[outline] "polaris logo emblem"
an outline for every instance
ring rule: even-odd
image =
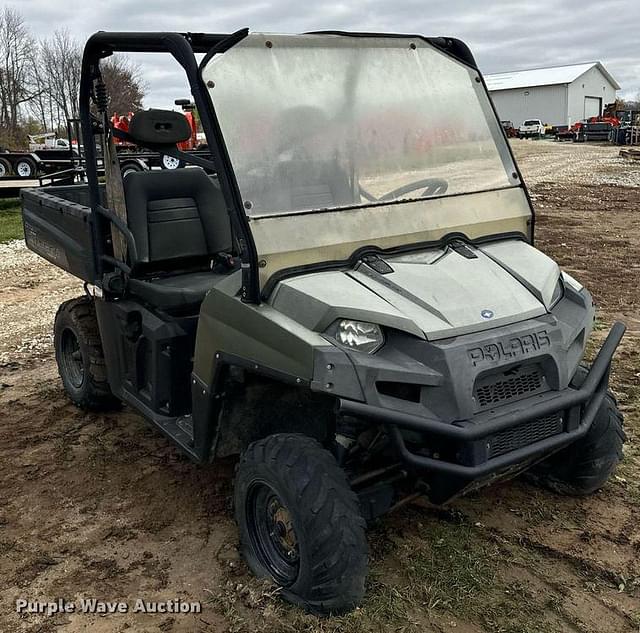
[[[488,309],[483,309],[480,314],[483,320],[488,320],[494,317],[494,313],[493,311]]]
[[[477,347],[467,349],[468,357],[474,367],[482,364],[497,363],[510,361],[520,357],[531,355],[538,353],[543,349],[551,346],[551,340],[547,330],[539,330],[539,331],[521,336],[515,336],[509,339],[503,340]]]

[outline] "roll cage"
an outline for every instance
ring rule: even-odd
[[[100,61],[116,52],[129,53],[170,53],[184,70],[212,156],[212,167],[217,176],[234,231],[242,264],[242,279],[241,296],[243,301],[258,304],[261,299],[258,255],[222,131],[210,96],[202,76],[202,70],[214,55],[223,53],[247,36],[249,29],[243,28],[233,33],[222,34],[156,32],[98,32],[89,39],[84,49],[79,97],[81,129],[86,155],[86,173],[92,212],[91,216],[95,280],[100,283],[104,275],[120,268],[126,275],[127,269],[111,255],[110,234],[112,224],[123,234],[130,249],[135,252],[134,239],[125,223],[107,207],[99,183],[95,137],[104,133],[110,124],[106,115],[107,101],[106,89],[101,78]],[[476,70],[476,63],[468,47],[462,41],[451,38],[428,38],[420,35],[360,33],[337,31],[318,31],[314,34],[339,35],[354,37],[409,37],[420,38],[455,59]],[[530,198],[514,159],[515,169],[530,206]],[[174,148],[164,147],[164,152],[170,155],[181,153]],[[534,215],[532,209],[530,238],[533,242]],[[196,54],[205,54],[199,65]],[[104,116],[96,116],[92,109]],[[479,80],[485,83],[478,72]]]

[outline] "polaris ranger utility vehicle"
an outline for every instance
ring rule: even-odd
[[[615,323],[590,368],[581,362],[595,316],[589,291],[533,246],[534,217],[529,197],[478,69],[468,48],[458,40],[417,36],[326,32],[301,35],[268,35],[241,30],[233,34],[96,33],[85,46],[80,97],[88,184],[23,192],[25,236],[30,248],[86,282],[86,295],[61,305],[55,321],[55,352],[64,387],[75,404],[90,409],[128,403],[201,464],[240,453],[233,497],[242,551],[250,569],[280,586],[284,597],[318,614],[339,613],[354,607],[363,597],[367,564],[366,523],[419,493],[441,504],[469,490],[528,470],[539,483],[568,494],[588,494],[604,484],[620,459],[624,433],[614,399],[607,391],[611,360],[625,327]],[[180,113],[152,110],[135,114],[124,139],[185,162],[186,168],[120,175],[112,136],[125,134],[109,128],[108,98],[100,72],[100,60],[118,51],[170,53],[184,68],[214,162],[177,150],[192,132]],[[106,183],[97,180],[95,143],[107,148]]]

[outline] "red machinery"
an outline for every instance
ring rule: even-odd
[[[613,116],[595,116],[588,119],[575,123],[571,128],[572,131],[577,132],[586,124],[603,123],[609,123],[613,127],[620,127],[620,121],[617,117]]]
[[[190,139],[182,143],[178,143],[178,148],[183,151],[194,150],[196,149],[198,144],[197,139],[197,123],[196,118],[193,111],[185,111],[184,115],[188,122],[190,126],[191,130],[191,135]]]

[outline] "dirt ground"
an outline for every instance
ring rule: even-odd
[[[347,617],[319,620],[283,604],[272,589],[251,578],[238,556],[236,534],[229,507],[233,463],[204,468],[194,466],[129,409],[113,415],[84,414],[65,400],[56,372],[49,335],[58,303],[82,292],[79,283],[27,252],[21,242],[0,246],[0,629],[1,633],[25,632],[260,632],[357,633],[387,631],[529,633],[539,632],[616,633],[640,631],[640,450],[638,442],[640,431],[640,164],[620,160],[614,147],[514,140],[514,146],[537,209],[537,245],[592,290],[600,311],[594,340],[601,340],[613,319],[624,319],[630,329],[615,360],[612,384],[624,412],[628,441],[624,463],[605,489],[587,499],[567,499],[515,481],[489,488],[438,510],[421,502],[387,517],[370,530],[371,572],[365,605]],[[91,597],[112,601],[163,600],[201,601],[201,614],[124,614],[101,616],[75,613],[17,616],[14,602],[20,597],[42,601]]]

